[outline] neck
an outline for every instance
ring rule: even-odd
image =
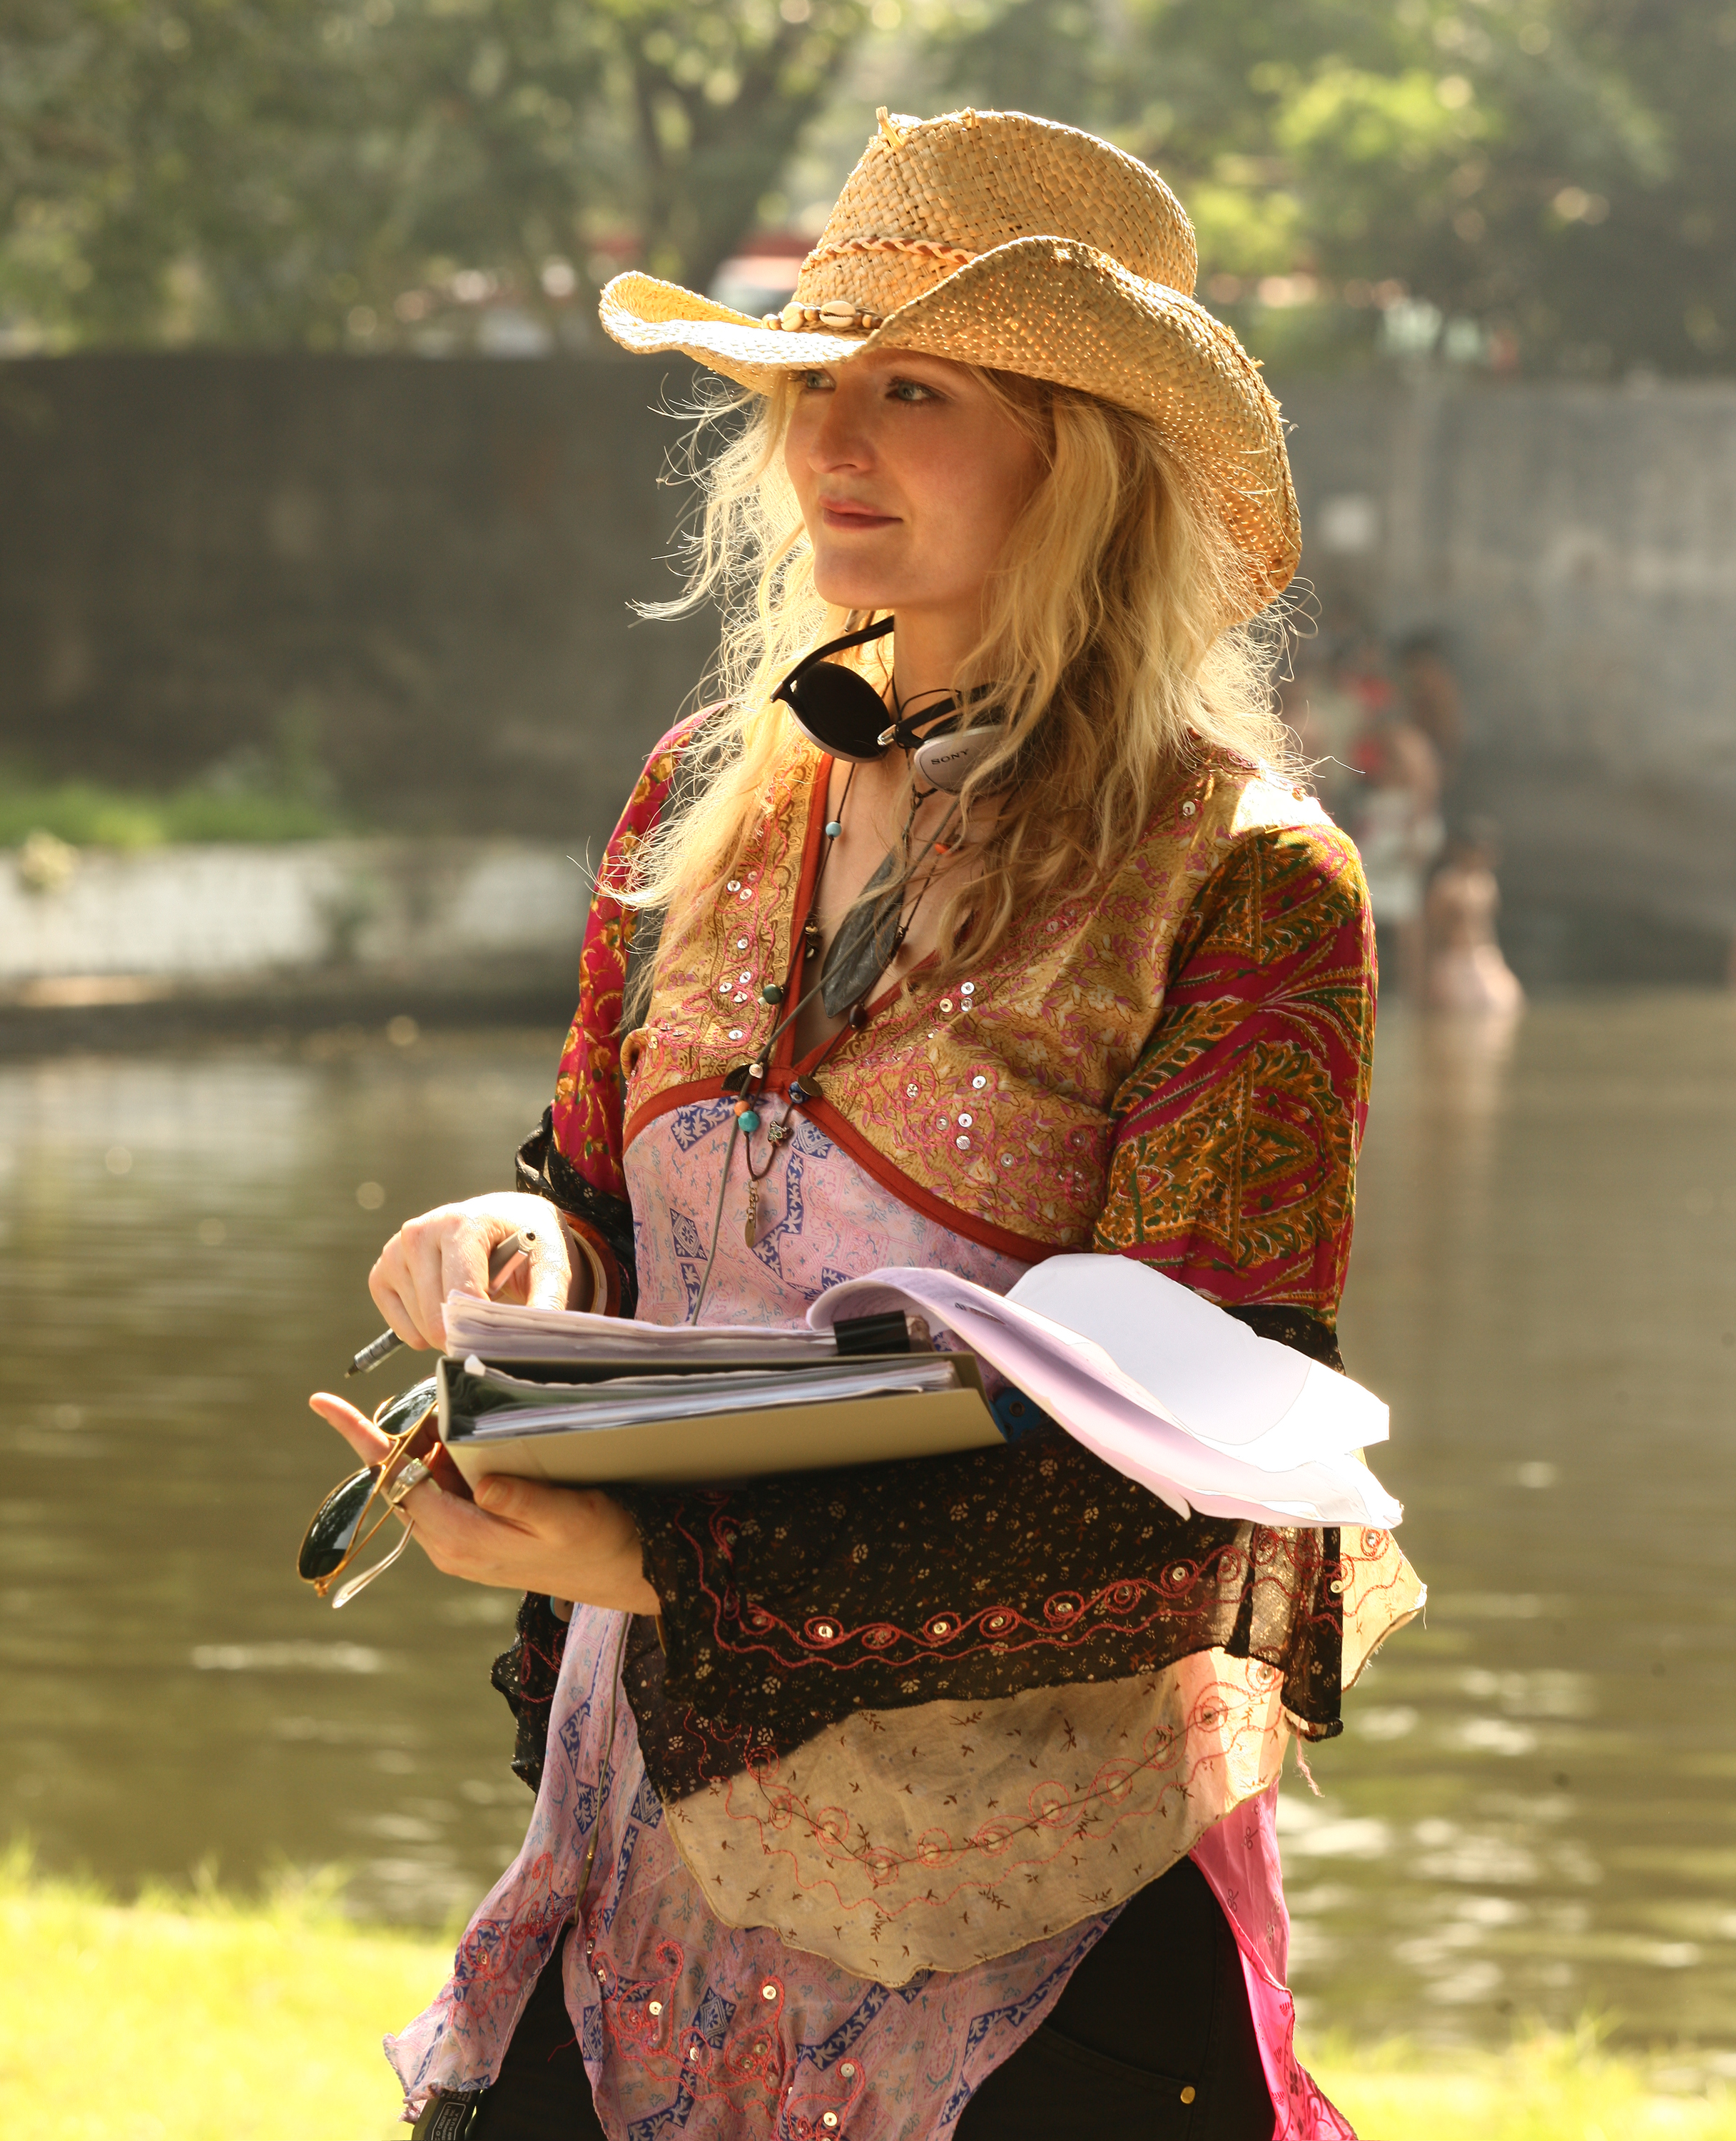
[[[927,705],[939,706],[942,696],[950,695],[958,668],[979,635],[976,624],[951,614],[899,608],[894,640],[893,685],[899,701],[919,718]]]

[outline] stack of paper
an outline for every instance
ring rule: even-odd
[[[489,1360],[632,1361],[667,1358],[672,1342],[683,1360],[701,1363],[835,1359],[837,1349],[829,1329],[765,1326],[665,1326],[583,1312],[537,1309],[454,1292],[445,1305],[448,1353],[461,1356],[472,1353]]]
[[[516,1375],[472,1353],[461,1362],[449,1356],[439,1364],[440,1432],[460,1470],[472,1482],[489,1471],[568,1483],[708,1483],[951,1453],[999,1445],[1001,1435],[986,1402],[976,1361],[966,1354],[840,1355],[830,1331],[775,1334],[801,1339],[780,1361],[760,1335],[614,1323],[612,1331],[638,1333],[627,1353],[599,1354],[590,1327],[607,1319],[573,1317],[558,1359],[548,1336],[537,1339],[538,1372],[520,1348]],[[718,1340],[751,1337],[752,1346],[725,1346],[744,1366],[717,1368]],[[448,1307],[448,1335],[464,1324]]]
[[[834,1361],[833,1365],[777,1371],[621,1376],[577,1385],[534,1381],[502,1374],[473,1355],[465,1361],[465,1381],[454,1384],[453,1414],[462,1431],[477,1439],[544,1432],[599,1432],[644,1423],[844,1400],[956,1390],[961,1382],[954,1361],[941,1354],[867,1364]]]

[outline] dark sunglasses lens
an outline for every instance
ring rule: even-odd
[[[371,1467],[348,1478],[327,1497],[311,1523],[298,1553],[298,1574],[305,1581],[316,1582],[338,1568],[350,1548],[378,1475],[379,1467]]]
[[[890,716],[880,696],[862,674],[834,663],[821,662],[802,676],[791,688],[796,709],[804,726],[825,747],[842,756],[865,759],[882,756],[877,739],[888,726]]]
[[[435,1402],[437,1385],[432,1376],[398,1395],[382,1406],[374,1423],[386,1435],[395,1436],[416,1424]]]

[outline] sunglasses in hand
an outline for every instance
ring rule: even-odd
[[[298,1556],[298,1573],[322,1598],[349,1569],[414,1488],[431,1477],[442,1489],[470,1499],[470,1489],[437,1436],[436,1382],[432,1377],[383,1402],[373,1416],[373,1425],[391,1439],[391,1446],[380,1461],[351,1475],[324,1499],[308,1528]],[[344,1582],[330,1601],[334,1609],[342,1607],[394,1563],[411,1540],[411,1530],[406,1522],[394,1546],[381,1560]]]

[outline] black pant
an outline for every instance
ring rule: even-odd
[[[1183,1859],[1132,1900],[1075,1972],[1045,2024],[983,2083],[957,2125],[956,2141],[1271,2141],[1275,2122],[1234,1938],[1209,1886],[1190,1859]]]
[[[1271,2141],[1274,2123],[1235,1942],[1213,1895],[1193,1863],[1185,1859],[1135,1897],[1075,1974],[1046,2022],[981,2085],[955,2129],[957,2141]],[[469,2141],[603,2141],[562,1990],[561,1946],[558,1946],[520,2019],[496,2083],[484,2095]]]

